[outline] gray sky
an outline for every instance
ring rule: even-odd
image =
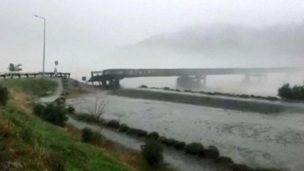
[[[304,11],[304,0],[298,0],[191,0],[92,0],[0,0],[0,57],[6,61],[23,63],[26,70],[39,70],[41,63],[42,22],[33,16],[33,14],[38,14],[48,19],[47,32],[47,68],[51,69],[53,65],[52,62],[59,58],[65,65],[65,70],[71,69],[71,66],[66,65],[68,63],[73,64],[73,67],[78,67],[78,71],[87,71],[88,67],[94,65],[93,60],[102,56],[108,47],[122,46],[131,43],[135,43],[152,35],[167,32],[173,32],[192,25],[199,25],[211,23],[227,23],[253,27],[263,27],[286,23],[298,23],[303,21]],[[8,64],[1,62],[0,66],[1,71],[5,70]]]

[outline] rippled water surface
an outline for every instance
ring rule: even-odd
[[[68,103],[74,105],[78,111],[89,112],[94,108],[96,99],[103,101],[106,105],[103,117],[107,119],[117,119],[133,127],[144,129],[148,131],[156,131],[163,135],[187,142],[197,141],[202,143],[206,146],[211,145],[217,146],[223,155],[230,156],[238,163],[245,163],[254,166],[287,168],[294,171],[302,171],[304,164],[302,161],[304,152],[304,115],[299,113],[289,113],[277,115],[268,115],[256,113],[234,111],[208,107],[158,101],[138,99],[134,99],[109,95],[103,92],[90,94],[67,100]]]

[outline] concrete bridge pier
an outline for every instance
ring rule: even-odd
[[[104,88],[107,89],[115,89],[120,88],[120,80],[117,78],[106,78],[108,79],[104,79],[99,82],[99,85]]]
[[[201,83],[203,88],[206,88],[207,84],[207,76],[205,75],[200,75],[202,76],[198,76],[197,78]]]
[[[199,90],[205,87],[207,83],[206,76],[197,76],[193,77],[187,76],[181,76],[177,78],[176,87],[181,89],[198,90]],[[203,80],[203,85],[201,81],[201,80]]]
[[[255,74],[245,74],[245,76],[243,82],[243,83],[247,84],[249,83],[255,78],[259,84],[260,83],[263,82],[267,80],[267,74],[265,73],[259,73]]]

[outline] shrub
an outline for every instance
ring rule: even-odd
[[[0,105],[5,106],[9,98],[8,96],[9,92],[8,94],[8,89],[7,88],[0,85]]]
[[[144,130],[139,129],[135,129],[135,132],[138,137],[144,137],[148,135],[148,133]]]
[[[209,146],[208,148],[204,150],[205,157],[208,158],[215,159],[219,158],[220,154],[218,150],[215,146]]]
[[[75,108],[72,106],[68,106],[67,110],[69,114],[70,113],[72,114],[75,113]]]
[[[107,126],[111,128],[117,129],[121,126],[120,125],[119,121],[114,120],[110,120],[107,124]]]
[[[170,90],[170,88],[168,87],[164,87],[163,90]]]
[[[136,135],[136,129],[132,128],[128,128],[127,132],[126,133],[130,135]]]
[[[282,170],[274,168],[260,168],[256,169],[252,169],[252,171],[282,171]]]
[[[47,108],[43,105],[39,103],[40,104],[35,104],[34,108],[33,109],[34,114],[40,117],[41,116],[45,113],[45,108]]]
[[[163,159],[163,151],[162,147],[160,143],[154,140],[149,140],[144,143],[146,144],[141,147],[141,152],[143,156],[143,157],[147,162],[149,164],[153,166],[156,166],[162,163]]]
[[[82,134],[81,138],[82,142],[90,143],[94,143],[99,144],[103,139],[102,134],[101,136],[98,132],[94,131],[93,131],[89,128],[85,128],[82,130]]]
[[[81,141],[84,142],[91,142],[93,138],[93,131],[89,128],[84,128],[83,130],[82,128]]]
[[[297,85],[292,87],[291,88],[289,84],[284,84],[280,89],[279,87],[278,94],[281,98],[297,100],[304,100],[304,85],[302,86],[297,86]]]
[[[58,98],[57,98],[54,103],[61,104],[65,104],[66,100],[67,99],[63,96],[62,96]]]
[[[122,132],[127,132],[129,128],[126,124],[121,124],[119,128],[119,131]]]
[[[187,145],[186,144],[185,151],[186,153],[194,155],[199,155],[203,153],[204,152],[204,148],[202,144],[198,143],[191,143]]]
[[[147,137],[147,138],[157,140],[159,138],[159,134],[156,132],[152,132],[148,134]]]
[[[59,126],[63,126],[65,125],[65,121],[67,120],[65,107],[63,105],[56,103],[51,103],[49,104],[48,104],[44,107],[43,105],[39,105],[39,104],[34,107],[34,111],[36,115],[40,117],[44,120]]]
[[[193,92],[192,90],[184,90],[184,92],[190,93],[194,93]]]
[[[173,146],[178,143],[178,141],[172,138],[166,138],[162,140],[165,145],[168,146]]]
[[[249,167],[245,165],[241,164],[232,164],[231,167],[232,171],[250,171],[253,170]]]
[[[220,156],[217,160],[216,158],[216,163],[225,164],[233,164],[234,163],[232,159],[228,157],[222,156]]]
[[[141,85],[141,86],[138,87],[140,88],[147,88],[149,87],[145,85]]]
[[[166,144],[167,140],[167,138],[163,136],[160,136],[158,140],[162,143],[165,144]]]
[[[181,142],[177,141],[174,145],[174,148],[178,150],[181,150],[185,148],[186,144],[185,142]]]
[[[291,89],[289,84],[284,84],[280,89],[279,87],[278,94],[279,96],[283,98],[288,98],[292,96],[292,94]]]

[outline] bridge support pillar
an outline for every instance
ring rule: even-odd
[[[106,89],[115,89],[120,88],[120,83],[119,79],[115,78],[107,78],[109,79],[105,79],[101,80],[100,86]]]
[[[246,84],[251,82],[253,79],[253,78],[257,78],[255,80],[260,83],[266,80],[267,80],[267,74],[257,73],[259,74],[245,74],[245,79],[244,77],[243,83],[247,83]]]
[[[205,75],[203,76],[202,76],[199,78],[203,81],[202,84],[203,88],[206,88],[207,84],[207,76]]]
[[[185,76],[181,76],[177,78],[177,80],[176,87],[182,89],[199,90],[203,88],[205,88],[203,87],[207,84],[206,80],[207,81],[205,76],[199,76],[193,77]],[[201,80],[203,80],[203,84],[202,86]]]

